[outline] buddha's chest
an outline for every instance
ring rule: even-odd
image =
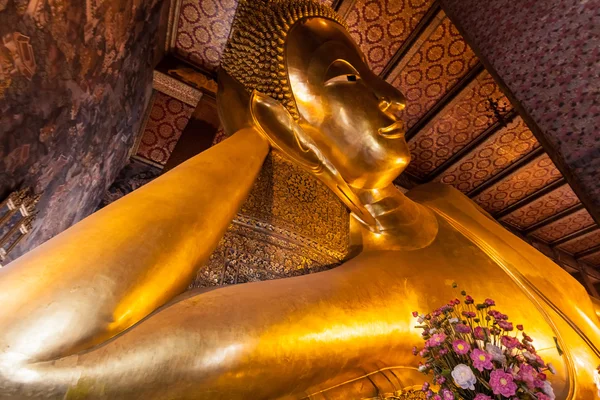
[[[590,357],[589,364],[584,367],[593,370],[592,366],[594,355],[584,350],[585,343],[573,327],[566,323],[559,313],[546,303],[543,296],[533,292],[507,269],[503,263],[484,251],[461,235],[451,232],[444,232],[444,240],[437,240],[426,249],[404,252],[381,252],[371,263],[378,265],[387,277],[386,281],[398,286],[391,291],[403,294],[411,309],[423,313],[431,312],[455,298],[462,298],[460,291],[465,290],[479,303],[488,298],[495,300],[497,310],[507,315],[514,326],[523,325],[524,331],[534,340],[533,344],[542,358],[556,368],[557,374],[551,377],[557,398],[572,398],[574,387],[577,386],[585,391],[593,386],[586,372],[581,373],[576,363],[583,354]],[[415,343],[421,341],[418,331],[412,333],[416,336]],[[405,313],[409,311],[405,305],[400,312]],[[451,286],[454,282],[459,285],[458,289]]]

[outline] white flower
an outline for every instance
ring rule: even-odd
[[[598,395],[600,398],[600,373],[597,369],[594,373],[594,381],[598,390]]]
[[[457,318],[453,317],[455,318],[450,318],[448,321],[453,324],[455,324],[459,322],[458,318]]]
[[[498,347],[490,343],[487,343],[485,347],[486,351],[491,355],[493,360],[496,361],[500,362],[504,364],[506,363],[506,358],[501,349]]]
[[[418,371],[421,372],[425,372],[427,370],[427,366],[425,365],[421,365],[418,367]]]
[[[418,323],[423,323],[425,319],[425,317],[422,313],[421,315],[419,315],[418,319]]]
[[[542,389],[543,392],[552,400],[556,399],[555,398],[555,395],[552,387],[550,382],[547,380],[545,381],[544,382],[544,386]]]
[[[550,372],[555,375],[557,372],[555,368],[552,363],[548,363],[547,366]]]
[[[431,328],[430,331],[431,335],[432,334],[437,332],[437,329],[435,328]]]
[[[475,390],[475,384],[477,380],[470,367],[464,364],[458,364],[453,370],[451,374],[454,380],[455,384],[463,389]]]

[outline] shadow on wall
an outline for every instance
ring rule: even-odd
[[[44,193],[38,205],[40,213],[31,233],[11,254],[13,259],[56,235],[95,210],[103,194],[126,162],[128,153],[143,117],[145,107],[150,98],[154,55],[157,45],[162,0],[75,0],[0,0],[0,198],[21,187],[31,186],[36,193]]]

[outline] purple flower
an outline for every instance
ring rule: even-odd
[[[435,394],[437,395],[433,396],[432,400],[442,400],[442,399],[439,395]]]
[[[473,366],[481,372],[485,369],[492,370],[493,368],[492,360],[492,356],[486,352],[479,349],[475,349],[471,352],[470,356],[473,361]]]
[[[544,381],[544,386],[542,389],[542,390],[544,393],[549,399],[553,400],[555,399],[555,395],[552,387],[549,381]]]
[[[517,388],[517,386],[513,379],[512,375],[507,373],[502,370],[493,370],[490,375],[490,379],[489,383],[492,389],[494,394],[498,395],[499,394],[505,397],[509,397],[515,395]]]
[[[416,311],[413,311],[412,313],[413,317],[417,318],[419,315],[420,314]]]
[[[502,335],[501,340],[502,345],[503,345],[509,349],[517,348],[521,345],[519,341],[516,338],[508,336],[503,336]]]
[[[495,306],[495,301],[491,299],[487,298],[486,300],[485,298],[484,304],[488,305],[489,306]]]
[[[419,351],[416,346],[413,346],[412,352],[414,356],[415,355],[416,356],[417,355]]]
[[[476,313],[471,311],[464,311],[463,310],[462,315],[468,318],[472,318],[476,317]]]
[[[515,328],[513,328],[513,324],[507,321],[498,321],[498,325],[504,330],[507,331],[511,331]]]
[[[447,389],[443,389],[440,391],[443,400],[454,400],[454,396],[453,392]]]
[[[429,390],[430,386],[431,385],[427,382],[424,382],[422,386],[422,389],[421,389],[423,392],[427,392]]]
[[[446,378],[444,376],[440,375],[435,379],[437,384],[440,385],[441,385],[446,382]]]
[[[463,389],[475,390],[475,383],[477,383],[477,379],[474,374],[470,367],[464,364],[457,364],[454,368],[451,374],[455,384]],[[444,399],[446,398],[444,395]]]
[[[474,400],[492,400],[492,398],[484,394],[483,394],[480,393],[475,396]]]
[[[474,299],[469,295],[468,294],[465,298],[465,304],[472,304],[474,303]]]
[[[458,339],[452,342],[452,346],[455,352],[460,355],[463,355],[468,353],[470,349],[470,345],[466,342],[463,340]]]
[[[435,347],[439,346],[443,344],[447,336],[443,333],[436,333],[427,341],[427,345],[430,347]]]
[[[466,334],[471,333],[471,328],[467,325],[460,323],[458,324],[456,324],[454,328],[455,328],[456,332]]]
[[[521,365],[517,374],[516,379],[521,381],[525,383],[530,390],[532,390],[536,387],[534,382],[537,376],[537,374],[533,367],[528,364]]]
[[[545,394],[543,393],[536,393],[536,398],[539,400],[551,400],[551,398]]]
[[[442,355],[446,355],[448,353],[448,349],[444,348],[442,348],[441,350],[440,348],[439,354]]]

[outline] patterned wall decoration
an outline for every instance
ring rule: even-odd
[[[119,173],[111,186],[105,190],[97,210],[102,208],[121,198],[153,180],[161,174],[161,170],[158,168],[139,161],[130,159],[128,162]]]
[[[228,37],[238,1],[234,0],[183,0],[181,6],[176,37],[175,52],[192,63],[209,72],[215,72],[219,64],[221,55]]]
[[[508,123],[507,127],[502,129],[495,135],[489,138],[439,176],[435,181],[449,184],[466,193],[472,190],[539,146],[532,133],[520,117],[516,117],[512,122]]]
[[[391,1],[356,0],[345,16],[350,33],[365,55],[371,67],[376,74],[381,73],[397,51],[409,36],[433,4],[433,0]]]
[[[9,256],[16,257],[44,242],[94,211],[103,192],[112,182],[124,163],[144,115],[145,106],[149,102],[153,63],[157,44],[161,7],[164,3],[157,0],[103,2],[101,7],[93,8],[93,2],[56,0],[38,2],[39,7],[27,9],[27,1],[2,1],[4,8],[0,13],[0,101],[0,199],[18,187],[30,187],[37,193],[45,192],[38,205],[40,212],[31,232]]]
[[[417,177],[424,178],[436,168],[440,166],[452,156],[481,134],[496,121],[489,104],[490,99],[508,107],[506,111],[510,111],[510,104],[490,75],[485,70],[472,82],[451,102],[422,130],[409,141],[412,158],[408,171]]]
[[[237,6],[239,0],[182,0],[175,42],[175,52],[179,55],[193,64],[210,73],[215,73],[219,65],[221,56],[227,41]],[[331,5],[333,0],[320,0],[323,4]]]
[[[600,229],[597,229],[591,232],[574,239],[558,246],[557,247],[571,254],[577,254],[592,248],[596,246],[600,245]]]
[[[537,158],[492,186],[482,192],[472,199],[475,201],[487,211],[493,214],[502,210],[553,182],[557,181],[562,175],[554,165],[547,154],[543,154]]]
[[[326,186],[273,151],[267,159],[251,193],[205,267],[201,268],[192,287],[203,287],[293,276],[320,271],[337,265],[348,255],[349,237],[349,214],[344,205]]]
[[[414,46],[414,53],[407,55],[406,61],[401,61],[387,80],[407,97],[407,107],[401,112],[401,117],[409,128],[416,124],[421,117],[463,77],[475,66],[478,60],[474,53],[448,18],[444,16],[439,25],[430,32],[425,32],[428,36],[420,38],[421,42]]]
[[[600,46],[600,36],[597,29],[600,16],[600,8],[597,1],[562,0],[524,1],[499,0],[493,1],[467,0],[442,0],[443,6],[463,28],[482,55],[492,66],[544,134],[557,157],[562,160],[574,175],[586,198],[590,209],[600,210],[600,138],[597,133],[600,126],[597,89],[600,85],[600,69],[598,65],[598,50]]]
[[[546,242],[550,243],[578,231],[596,224],[587,210],[583,209],[568,216],[562,218],[552,223],[538,229],[531,233],[533,236]]]
[[[507,223],[520,229],[525,229],[559,212],[579,203],[579,200],[569,185],[565,184],[551,192],[503,217],[501,221]]]
[[[195,108],[191,106],[160,92],[155,92],[154,99],[151,110],[146,123],[145,129],[140,140],[136,155],[161,165],[165,165],[168,159],[190,118]]]

